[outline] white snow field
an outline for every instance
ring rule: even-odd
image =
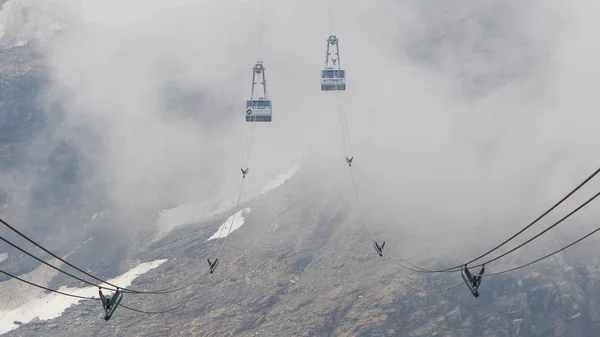
[[[3,303],[0,310],[0,334],[4,334],[19,327],[15,322],[27,323],[32,321],[36,317],[40,320],[46,320],[58,317],[69,307],[83,300],[54,293],[47,293],[43,290],[31,286],[14,279],[0,283],[0,291],[3,295]],[[123,274],[107,281],[122,287],[128,287],[138,276],[158,267],[168,259],[163,259],[150,262],[142,263]],[[19,277],[46,287],[58,272],[46,266],[42,265],[36,269]],[[98,297],[98,287],[77,288],[61,287],[57,290],[70,294],[88,297]],[[98,300],[98,320],[102,319],[103,311],[101,304]],[[62,264],[53,259],[50,263],[58,267]]]
[[[214,239],[224,238],[238,229],[244,224],[245,220],[244,215],[249,213],[251,211],[250,207],[239,211],[227,219],[211,237],[206,240],[207,241]]]

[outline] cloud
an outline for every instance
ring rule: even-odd
[[[348,78],[347,90],[342,94],[361,188],[369,202],[370,212],[386,214],[391,218],[381,230],[415,232],[430,235],[440,228],[467,236],[475,229],[503,233],[515,230],[559,198],[598,166],[595,80],[598,76],[598,49],[593,42],[595,2],[586,1],[573,5],[565,1],[458,1],[332,1],[332,30],[340,39],[341,61]],[[319,77],[330,27],[327,5],[315,0],[299,2],[264,0],[264,27],[260,46],[260,1],[176,1],[112,1],[87,0],[83,7],[86,19],[56,37],[45,51],[52,80],[47,105],[60,106],[61,114],[49,110],[54,141],[68,139],[91,164],[85,179],[102,186],[111,200],[125,210],[137,210],[164,205],[173,206],[209,196],[216,188],[230,188],[234,194],[249,127],[242,114],[250,90],[251,70],[260,52],[266,65],[269,96],[273,101],[273,123],[256,125],[250,163],[252,179],[263,180],[257,188],[304,152],[314,165],[323,167],[324,176],[344,174],[343,150],[335,94],[319,91]]]
[[[387,227],[399,227],[403,234],[418,232],[425,242],[448,233],[474,239],[489,247],[490,236],[498,240],[526,224],[559,199],[598,167],[596,133],[593,128],[600,118],[594,113],[597,103],[586,84],[596,77],[598,65],[583,55],[595,52],[587,40],[592,29],[579,21],[591,24],[591,19],[586,19],[590,7],[571,8],[564,2],[463,2],[422,1],[416,2],[404,1],[397,4],[411,18],[397,25],[402,28],[379,37],[393,42],[394,50],[380,48],[381,53],[396,53],[396,61],[381,65],[376,62],[367,68],[375,74],[365,84],[361,94],[348,98],[355,113],[349,117],[355,128],[356,168],[362,170],[362,186],[369,188],[372,208],[401,210]],[[596,179],[575,201],[568,204],[571,208],[596,191],[600,181]],[[372,106],[358,113],[359,97],[367,97]],[[583,233],[581,223],[572,220],[564,229]],[[598,213],[591,204],[584,213],[597,219]],[[370,50],[373,60],[383,59],[376,51]]]
[[[161,11],[171,8],[184,6],[193,4],[196,1],[184,0],[135,0],[121,1],[115,0],[99,1],[91,0],[93,1],[83,0],[81,6],[85,20],[91,22],[122,25],[134,22],[152,15],[160,15]]]

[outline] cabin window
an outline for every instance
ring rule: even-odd
[[[254,100],[252,101],[248,101],[247,104],[247,108],[260,109],[270,109],[271,107],[271,102],[267,100],[268,101],[260,100]]]
[[[322,77],[325,78],[344,78],[345,76],[345,71],[343,70],[324,70],[322,73]]]

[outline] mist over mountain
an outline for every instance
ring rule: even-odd
[[[160,315],[145,315],[120,308],[108,323],[101,319],[102,306],[94,301],[63,305],[52,318],[20,318],[24,324],[0,321],[7,336],[53,335],[352,336],[595,336],[600,326],[600,272],[595,237],[540,263],[513,273],[483,279],[480,299],[474,299],[464,285],[447,292],[427,292],[461,283],[460,275],[419,275],[405,270],[374,252],[367,226],[393,250],[416,265],[437,268],[462,263],[496,245],[538,216],[598,167],[597,60],[600,52],[593,33],[598,30],[596,2],[437,0],[334,1],[331,18],[323,2],[264,1],[263,44],[260,48],[260,1],[82,1],[0,0],[0,217],[75,264],[105,279],[119,277],[144,262],[168,260],[132,280],[134,288],[159,289],[207,268],[206,259],[219,228],[238,212],[240,222],[227,240],[218,270],[181,292],[163,295],[125,295],[125,305],[152,311],[168,309],[191,297],[181,309]],[[527,263],[559,248],[597,227],[600,209],[592,203],[553,231],[487,268],[492,273]],[[274,122],[255,125],[250,145],[250,125],[243,119],[245,100],[249,98],[252,69],[260,53],[264,61]],[[340,40],[341,61],[349,81],[339,106],[335,94],[319,91],[319,76],[330,25]],[[44,266],[6,245],[0,245],[0,269],[25,277],[34,277],[50,288],[85,286],[62,275],[44,274]],[[598,191],[598,177],[509,247],[514,247],[557,220]],[[357,200],[344,156],[338,111],[342,106],[347,115],[361,200]],[[18,317],[29,301],[46,295],[23,293],[0,307],[3,317]],[[242,158],[251,149],[241,205],[235,208]],[[33,252],[33,248],[2,227],[0,234]],[[16,293],[8,277],[0,275],[0,291]]]

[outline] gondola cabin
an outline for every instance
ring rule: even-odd
[[[271,122],[272,120],[271,100],[265,99],[255,99],[253,100],[247,100],[246,113],[246,122]]]
[[[321,91],[337,90],[345,90],[346,86],[345,70],[339,69],[327,69],[322,70]]]

